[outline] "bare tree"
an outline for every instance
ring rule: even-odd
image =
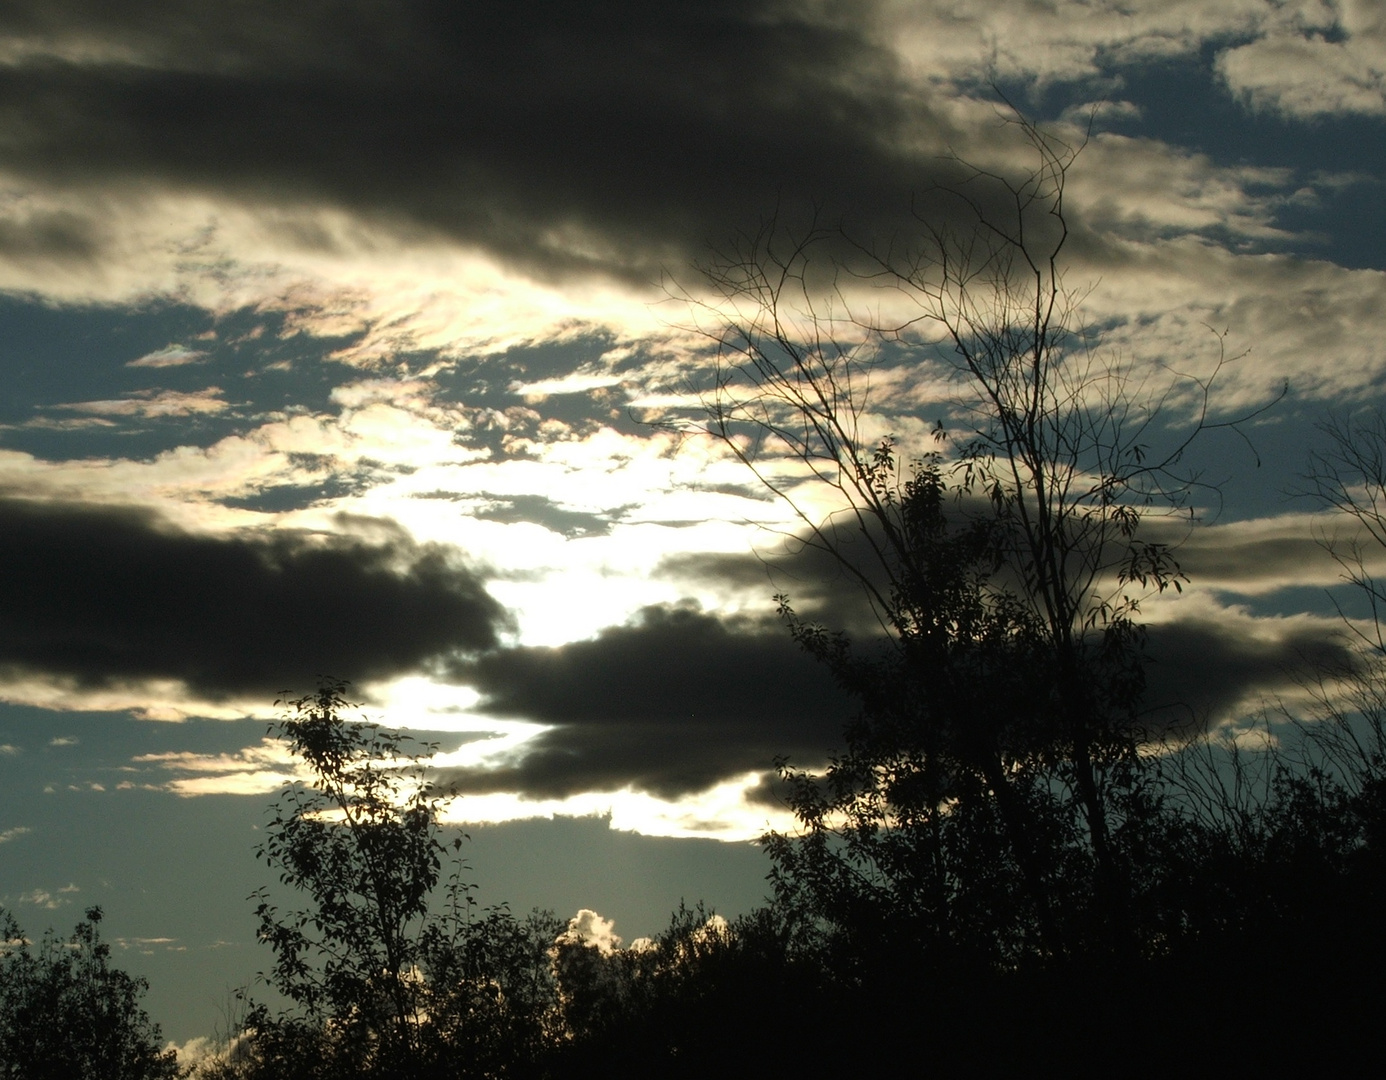
[[[705,397],[710,428],[765,485],[793,505],[803,527],[802,542],[835,558],[864,588],[900,658],[894,678],[912,683],[910,748],[919,772],[971,773],[997,808],[1045,934],[1046,871],[1035,858],[1037,825],[1027,810],[1037,769],[1059,780],[1081,812],[1099,891],[1114,933],[1124,934],[1128,885],[1114,836],[1112,784],[1128,783],[1140,740],[1141,636],[1135,620],[1143,597],[1182,585],[1172,546],[1142,538],[1140,524],[1153,515],[1192,518],[1201,481],[1187,451],[1217,428],[1235,431],[1257,413],[1222,417],[1212,403],[1213,383],[1228,360],[1217,337],[1217,359],[1202,376],[1157,366],[1149,378],[1111,358],[1081,316],[1082,295],[1065,280],[1064,257],[1071,233],[1065,181],[1082,148],[1018,119],[1035,165],[1020,177],[951,161],[956,179],[917,196],[911,233],[883,241],[815,223],[797,234],[774,219],[701,270],[719,298],[705,307],[720,359],[715,386]],[[899,445],[881,425],[906,422],[884,394],[907,394],[929,379],[951,388],[930,442],[907,434]],[[785,598],[781,608],[800,642],[847,673],[846,640],[800,621]],[[795,498],[794,486],[805,474],[834,491],[840,508],[823,519]],[[801,782],[801,817],[819,829],[851,800],[811,802]],[[929,781],[930,820],[937,825],[959,786]],[[906,785],[867,794],[868,814],[879,814]],[[995,691],[1009,683],[1008,672],[1026,672],[1029,699]],[[865,695],[872,677],[859,670],[852,689]],[[947,426],[961,428],[946,454]]]
[[[1343,516],[1348,529],[1325,533],[1321,541],[1340,566],[1343,582],[1366,609],[1357,619],[1340,605],[1339,610],[1348,640],[1355,647],[1355,664],[1316,665],[1310,692],[1317,705],[1316,714],[1303,730],[1309,737],[1306,743],[1321,754],[1323,761],[1355,794],[1386,777],[1386,586],[1373,568],[1386,557],[1386,420],[1377,410],[1354,421],[1330,416],[1319,428],[1329,440],[1328,448],[1311,454],[1307,493]]]

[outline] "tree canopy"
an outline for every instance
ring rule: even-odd
[[[110,965],[110,947],[101,937],[102,909],[94,905],[66,939],[47,931],[35,950],[9,911],[0,911],[0,1077],[15,1080],[174,1080],[182,1075],[174,1051],[164,1048],[159,1026],[151,1021],[140,1004],[148,983]]]

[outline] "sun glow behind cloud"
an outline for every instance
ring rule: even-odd
[[[214,160],[226,181],[177,156],[178,138],[129,139],[159,150],[127,175],[123,159],[99,163],[47,175],[39,127],[34,157],[0,175],[0,288],[55,304],[141,306],[174,298],[211,315],[214,326],[198,336],[178,330],[100,361],[146,380],[133,388],[79,388],[13,425],[13,431],[130,436],[181,420],[189,434],[173,448],[56,455],[0,450],[0,490],[31,500],[154,508],[169,525],[203,537],[308,535],[454,548],[511,618],[497,636],[505,649],[591,641],[648,608],[693,602],[722,618],[769,612],[770,582],[660,574],[670,561],[772,551],[805,522],[760,490],[739,461],[716,442],[641,423],[696,415],[711,363],[710,338],[727,312],[688,263],[767,212],[736,166],[702,174],[691,158],[641,192],[642,166],[680,158],[659,141],[625,140],[629,160],[589,160],[590,145],[570,146],[567,182],[551,189],[523,171],[533,163],[458,136],[459,154],[400,167],[369,160],[373,140],[411,119],[401,114],[346,148],[375,185],[356,188],[337,160],[294,156],[316,143],[296,130],[258,174],[232,158]],[[807,118],[756,104],[797,97],[749,94],[731,122],[754,156],[763,133],[803,140],[792,161],[855,161],[815,179],[871,222],[901,174],[926,183],[946,152],[1006,172],[1031,161],[1013,125],[997,122],[994,94],[976,92],[977,74],[1074,86],[1074,101],[1051,128],[1076,146],[1095,122],[1066,189],[1075,229],[1070,279],[1133,380],[1208,369],[1253,341],[1258,353],[1224,367],[1214,408],[1254,408],[1291,378],[1300,401],[1357,398],[1373,392],[1386,365],[1386,275],[1289,254],[1307,239],[1288,220],[1356,179],[1232,161],[1115,127],[1141,119],[1139,102],[1120,100],[1093,113],[1113,67],[1213,53],[1213,71],[1243,103],[1288,116],[1370,115],[1382,112],[1382,24],[1368,3],[1139,2],[1122,6],[880,3],[828,15],[811,3],[797,13],[822,38],[827,108]],[[0,40],[0,64],[40,80],[54,56],[99,87],[165,75],[257,78],[253,58],[331,94],[351,71],[327,62],[336,40],[317,23],[237,26],[238,52],[190,20],[186,37],[14,33]],[[1338,580],[1334,566],[1310,552],[1316,521],[1283,513],[1190,544],[1203,566],[1183,616],[1211,620],[1217,611],[1252,635],[1245,599]],[[444,656],[415,673],[362,686],[388,724],[469,739],[440,753],[439,764],[461,767],[516,759],[547,728],[480,715],[477,691],[448,683]],[[246,694],[199,693],[172,676],[85,681],[17,669],[4,672],[0,698],[58,709],[132,710],[146,718],[267,716],[273,707]],[[631,789],[544,801],[506,795],[466,796],[470,815],[609,814],[614,826],[715,833],[718,814],[748,836],[754,814],[731,779],[699,796],[665,803]],[[893,434],[910,453],[930,449],[928,428],[957,388],[946,370],[886,364],[876,370],[874,405],[860,418],[863,444]],[[265,789],[285,775],[254,746],[236,760],[148,759],[147,767],[182,772],[180,792]],[[278,319],[264,346],[295,344],[294,355],[255,371],[217,369],[220,330],[245,312]],[[833,491],[772,439],[759,463],[814,522],[840,505]],[[840,280],[844,341],[859,310],[888,321],[912,315],[907,294]],[[267,371],[324,373],[312,402],[256,389]],[[866,134],[845,130],[818,144],[833,115],[886,118]],[[572,106],[611,102],[610,86],[573,83]],[[703,102],[675,96],[679,120],[701,124]],[[422,77],[380,69],[400,87],[450,88]],[[409,184],[430,167],[444,180],[422,195]],[[529,108],[525,78],[497,99]],[[1177,604],[1162,597],[1150,614],[1171,623]],[[490,191],[464,186],[495,164]],[[275,173],[280,156],[301,171]]]
[[[679,798],[663,798],[631,788],[581,793],[561,798],[537,798],[512,791],[444,796],[439,815],[443,823],[469,825],[562,817],[608,819],[611,828],[651,836],[702,838],[736,841],[756,839],[770,829],[785,830],[793,827],[792,814],[754,799],[766,779],[763,772],[749,772]],[[373,706],[345,719],[378,720],[422,739],[418,749],[430,771],[461,768],[478,769],[523,758],[527,744],[546,729],[545,725],[499,719],[468,711],[478,697],[470,688],[444,686],[424,678],[412,677],[369,688]],[[181,751],[144,754],[131,760],[142,780],[126,780],[122,786],[160,789],[185,797],[216,795],[272,795],[294,781],[312,782],[312,777],[277,738],[268,737],[240,751],[209,754]],[[469,736],[458,746],[448,736]]]
[[[460,796],[443,808],[442,821],[459,824],[482,824],[555,817],[594,817],[607,819],[612,829],[662,837],[712,839],[730,842],[756,840],[770,831],[791,831],[797,826],[792,814],[783,808],[769,807],[748,797],[765,780],[762,773],[751,773],[729,779],[705,791],[672,801],[628,788],[613,792],[589,792],[558,799],[533,799],[509,792]]]

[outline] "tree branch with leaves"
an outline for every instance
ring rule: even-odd
[[[1204,483],[1188,451],[1215,430],[1239,431],[1271,404],[1233,416],[1216,411],[1213,389],[1228,360],[1219,336],[1212,370],[1199,376],[1153,365],[1154,376],[1113,360],[1081,315],[1082,295],[1067,283],[1065,262],[1071,231],[1065,181],[1084,147],[1018,118],[1013,122],[1034,164],[1019,175],[950,162],[955,179],[916,196],[912,232],[878,240],[814,222],[797,233],[775,218],[701,269],[716,299],[694,309],[719,358],[714,383],[704,397],[707,429],[796,513],[802,544],[830,555],[863,588],[882,625],[888,660],[800,618],[786,596],[779,607],[799,643],[825,661],[863,704],[862,718],[848,731],[848,753],[827,772],[827,797],[802,773],[790,801],[810,835],[841,824],[842,851],[879,886],[905,873],[887,866],[905,834],[936,868],[946,862],[947,835],[976,806],[973,822],[991,821],[1030,901],[1028,947],[1061,952],[1073,944],[1054,918],[1056,864],[1087,857],[1112,942],[1129,939],[1130,868],[1120,829],[1137,784],[1143,666],[1142,599],[1183,585],[1175,549],[1141,534],[1150,517],[1191,519]],[[966,883],[954,875],[908,871],[911,880],[932,881],[934,932],[945,937]],[[824,516],[801,494],[814,484],[831,492],[837,505]],[[918,410],[929,405],[950,416],[925,436]],[[1081,809],[1082,842],[1066,823],[1064,807]],[[790,846],[774,847],[784,866]]]

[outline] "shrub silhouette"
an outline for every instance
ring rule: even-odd
[[[437,819],[439,798],[424,778],[422,762],[405,737],[343,716],[351,708],[343,681],[325,680],[315,694],[292,700],[276,730],[308,771],[308,779],[288,785],[275,804],[259,856],[279,873],[280,883],[307,897],[305,906],[282,908],[267,888],[256,891],[259,936],[275,953],[275,966],[264,978],[293,1005],[278,1013],[262,1002],[251,1007],[242,1025],[249,1051],[223,1074],[248,1077],[371,1078],[471,1077],[500,1075],[537,1055],[551,1025],[555,998],[547,953],[561,925],[541,912],[519,920],[503,908],[479,911],[460,856],[461,836],[445,845]],[[452,860],[452,872],[437,897],[444,859]]]
[[[0,1077],[11,1080],[173,1080],[181,1075],[174,1052],[163,1048],[159,1026],[151,1022],[139,1003],[147,989],[147,982],[110,966],[110,946],[100,938],[101,907],[92,906],[65,940],[48,931],[35,953],[10,912],[0,912]]]

